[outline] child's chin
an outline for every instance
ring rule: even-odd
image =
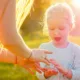
[[[60,41],[54,41],[54,44],[58,45],[63,43]]]
[[[56,40],[53,42],[57,44],[61,42],[59,39],[58,41]]]

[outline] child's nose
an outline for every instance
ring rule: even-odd
[[[57,28],[54,32],[55,35],[59,35],[59,30]]]

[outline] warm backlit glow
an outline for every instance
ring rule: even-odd
[[[76,7],[80,8],[80,0],[72,0],[72,4]]]

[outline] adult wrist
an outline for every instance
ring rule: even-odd
[[[28,58],[27,57],[28,61],[32,56],[32,51],[31,51]]]
[[[27,59],[30,59],[32,55],[32,50],[31,49],[27,51]]]

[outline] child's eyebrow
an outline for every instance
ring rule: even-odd
[[[58,26],[60,27],[64,27],[65,29],[66,25],[64,23],[61,25]]]
[[[63,25],[61,26],[58,27],[60,28],[64,28],[66,26]]]

